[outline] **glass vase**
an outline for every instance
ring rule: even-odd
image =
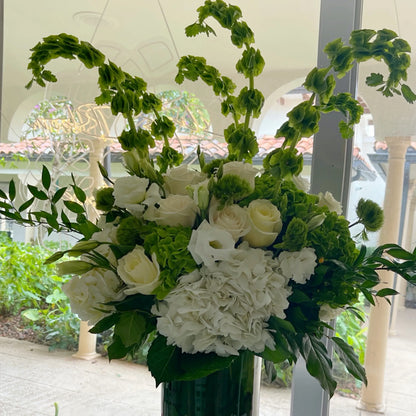
[[[206,377],[190,381],[174,381],[163,383],[162,392],[162,416],[258,416],[261,363],[260,359],[248,352],[244,352],[227,368],[216,372]]]

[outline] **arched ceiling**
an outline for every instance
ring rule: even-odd
[[[1,141],[6,141],[10,123],[16,109],[23,102],[31,103],[32,95],[47,96],[56,92],[63,93],[80,102],[90,101],[95,95],[95,71],[84,70],[79,63],[58,60],[49,67],[58,74],[59,83],[43,91],[37,86],[28,91],[23,88],[30,78],[30,74],[26,69],[31,48],[44,36],[66,32],[90,42],[126,71],[144,78],[152,89],[156,90],[173,85],[176,62],[180,56],[190,54],[206,57],[209,63],[219,68],[222,73],[233,76],[235,63],[240,55],[228,39],[228,33],[214,24],[217,32],[217,38],[201,36],[189,39],[184,35],[184,27],[196,21],[196,8],[203,4],[203,0],[81,0],[62,1],[52,0],[20,0],[5,2],[4,15],[4,47],[2,125]],[[279,73],[288,82],[306,73],[316,64],[320,2],[316,0],[258,0],[235,0],[236,4],[242,9],[244,18],[253,29],[256,37],[256,46],[261,50],[266,62],[263,85],[268,85],[272,79],[279,86]],[[408,40],[416,52],[416,30],[413,23],[416,10],[416,0],[364,0],[363,26],[378,29],[385,27],[398,31],[401,36]],[[416,65],[411,71],[416,74]],[[194,86],[189,89],[202,87]]]

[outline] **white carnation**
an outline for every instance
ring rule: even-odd
[[[287,279],[278,272],[278,263],[266,251],[250,248],[244,245],[233,253],[229,260],[215,263],[208,267],[204,265],[200,269],[180,278],[179,283],[153,311],[157,316],[157,330],[167,338],[168,343],[176,345],[185,353],[213,352],[220,356],[237,355],[239,350],[248,349],[259,354],[267,346],[274,349],[274,341],[267,327],[267,320],[273,315],[283,319],[285,315],[284,311],[289,304],[287,299],[292,290],[287,286]]]

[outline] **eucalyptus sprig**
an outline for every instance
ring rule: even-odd
[[[93,233],[100,230],[95,224],[88,220],[87,215],[87,209],[85,204],[87,199],[85,192],[76,184],[74,176],[72,174],[72,198],[63,198],[68,188],[62,187],[55,190],[52,183],[49,171],[44,165],[43,167],[41,181],[41,186],[37,187],[32,185],[28,185],[28,189],[32,197],[24,202],[20,205],[16,204],[16,198],[17,196],[15,183],[13,179],[9,182],[8,194],[0,189],[0,214],[8,219],[19,223],[26,226],[40,226],[46,229],[49,236],[53,231],[59,233],[70,232],[74,232],[81,235],[86,239],[90,238]],[[37,201],[48,202],[49,210],[31,210],[32,205]],[[75,221],[71,221],[69,217],[70,213],[76,216]]]

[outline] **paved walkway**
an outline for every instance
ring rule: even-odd
[[[114,361],[109,364],[107,359],[101,357],[91,361],[86,361],[73,358],[69,352],[63,351],[48,352],[47,347],[22,341],[0,337],[0,416],[51,416],[55,414],[54,403],[58,404],[60,416],[160,416],[160,392],[155,387],[153,379],[145,367],[121,361]],[[416,334],[415,330],[416,310],[407,309],[399,313],[397,335],[389,338],[386,387],[387,416],[416,416]],[[290,400],[290,390],[262,387],[260,402],[260,416],[289,416]],[[356,401],[335,395],[331,402],[330,416],[364,416],[373,415],[356,409]]]

